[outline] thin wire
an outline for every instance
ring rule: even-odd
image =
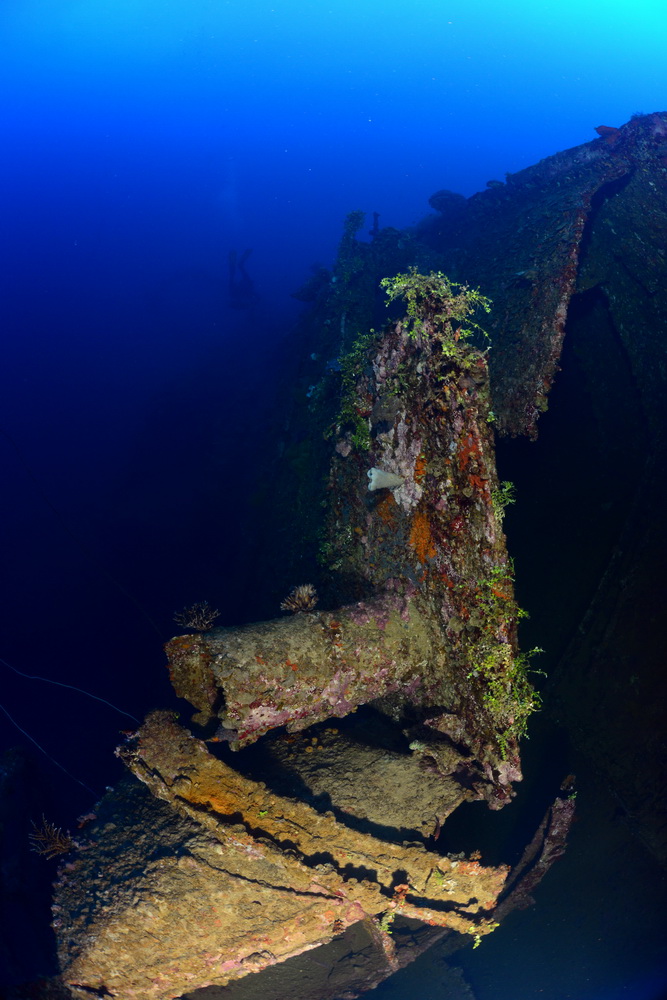
[[[98,793],[85,783],[75,776],[54,758],[27,732],[19,725],[4,706],[0,702],[0,708],[5,714],[13,725],[30,741],[55,765],[67,775],[72,780],[76,782],[92,794],[94,798],[98,798]]]
[[[36,675],[29,675],[21,671],[0,657],[0,662],[17,674],[27,679],[41,681],[72,690],[87,696],[104,704],[125,716],[140,724],[140,720],[132,714],[125,711],[103,698],[78,687],[67,683]]]

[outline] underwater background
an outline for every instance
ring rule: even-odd
[[[599,125],[620,126],[633,115],[667,107],[667,10],[663,2],[433,0],[345,2],[182,0],[4,0],[0,8],[0,81],[3,152],[0,158],[0,423],[2,598],[0,749],[22,745],[34,758],[35,800],[53,822],[69,828],[124,771],[112,752],[133,719],[64,685],[85,689],[139,719],[154,706],[178,707],[165,669],[162,644],[178,631],[172,614],[204,598],[222,611],[222,625],[270,617],[276,609],[257,525],[271,519],[271,482],[262,475],[297,365],[289,334],[303,307],[292,295],[318,266],[331,267],[347,213],[360,208],[382,226],[411,227],[430,211],[427,198],[441,188],[469,195],[557,151],[590,141]],[[638,938],[622,951],[630,917],[594,923],[584,907],[579,926],[567,928],[556,868],[538,894],[538,907],[527,919],[517,914],[470,958],[467,973],[478,1000],[545,996],[597,1000],[658,1000],[667,982],[657,917],[663,896],[650,896]],[[412,997],[416,973],[413,969],[376,991],[396,999]],[[439,997],[435,958],[419,978],[421,1000]],[[21,957],[16,968],[26,976],[56,971]],[[574,853],[567,891],[581,884],[582,855]],[[598,792],[594,775],[583,774],[590,803]],[[601,863],[597,881],[608,883],[613,867]],[[563,738],[547,729],[534,740],[555,742]],[[638,887],[651,876],[638,857]],[[230,284],[230,253],[237,257]]]

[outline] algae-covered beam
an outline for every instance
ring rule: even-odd
[[[119,754],[130,769],[153,793],[218,837],[225,848],[246,844],[250,852],[257,852],[283,870],[277,878],[284,888],[291,886],[299,891],[357,903],[369,917],[385,913],[392,917],[399,914],[466,933],[485,933],[492,929],[488,914],[504,884],[508,870],[504,865],[493,869],[474,860],[452,859],[429,852],[423,846],[391,843],[344,826],[329,812],[322,814],[301,801],[276,794],[261,783],[243,776],[210,753],[207,746],[178,725],[170,713],[154,712]],[[297,861],[298,874],[283,865],[285,857]]]
[[[446,652],[418,594],[385,593],[376,599],[341,608],[334,613],[309,612],[238,628],[220,628],[203,635],[177,637],[167,645],[172,681],[177,694],[189,700],[199,711],[199,723],[217,715],[232,746],[236,749],[285,724],[289,730],[301,729],[326,718],[345,716],[358,706],[391,693],[427,701],[436,671],[441,679],[447,674]]]

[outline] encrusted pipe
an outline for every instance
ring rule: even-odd
[[[311,612],[235,628],[218,628],[202,635],[176,637],[166,646],[174,690],[200,711],[195,720],[203,724],[218,716],[223,733],[234,749],[252,742],[271,729],[285,725],[292,732],[333,716],[344,717],[358,706],[385,695],[397,693],[427,705],[437,690],[440,698],[447,686],[447,661],[440,633],[417,595],[388,592],[373,600],[343,607],[334,612]]]

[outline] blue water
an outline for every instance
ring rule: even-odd
[[[594,139],[596,125],[621,125],[634,113],[664,110],[667,103],[667,7],[663,1],[417,0],[266,0],[2,0],[0,7],[0,339],[0,460],[3,476],[0,513],[3,624],[0,655],[22,672],[86,688],[137,716],[172,699],[159,645],[175,631],[171,612],[205,597],[222,606],[229,622],[253,615],[239,599],[228,568],[242,566],[244,555],[234,524],[245,502],[244,485],[259,458],[251,450],[282,371],[280,345],[301,308],[291,295],[315,264],[331,265],[345,214],[358,208],[379,213],[381,226],[409,227],[429,211],[427,198],[440,187],[470,194],[552,153]],[[18,725],[96,794],[122,773],[111,752],[130,721],[74,692],[20,677],[0,662],[0,702]],[[90,808],[91,793],[48,762],[52,814],[61,822]],[[227,267],[229,250],[246,251],[254,296],[243,310],[230,305]],[[33,744],[0,712],[0,747]]]

